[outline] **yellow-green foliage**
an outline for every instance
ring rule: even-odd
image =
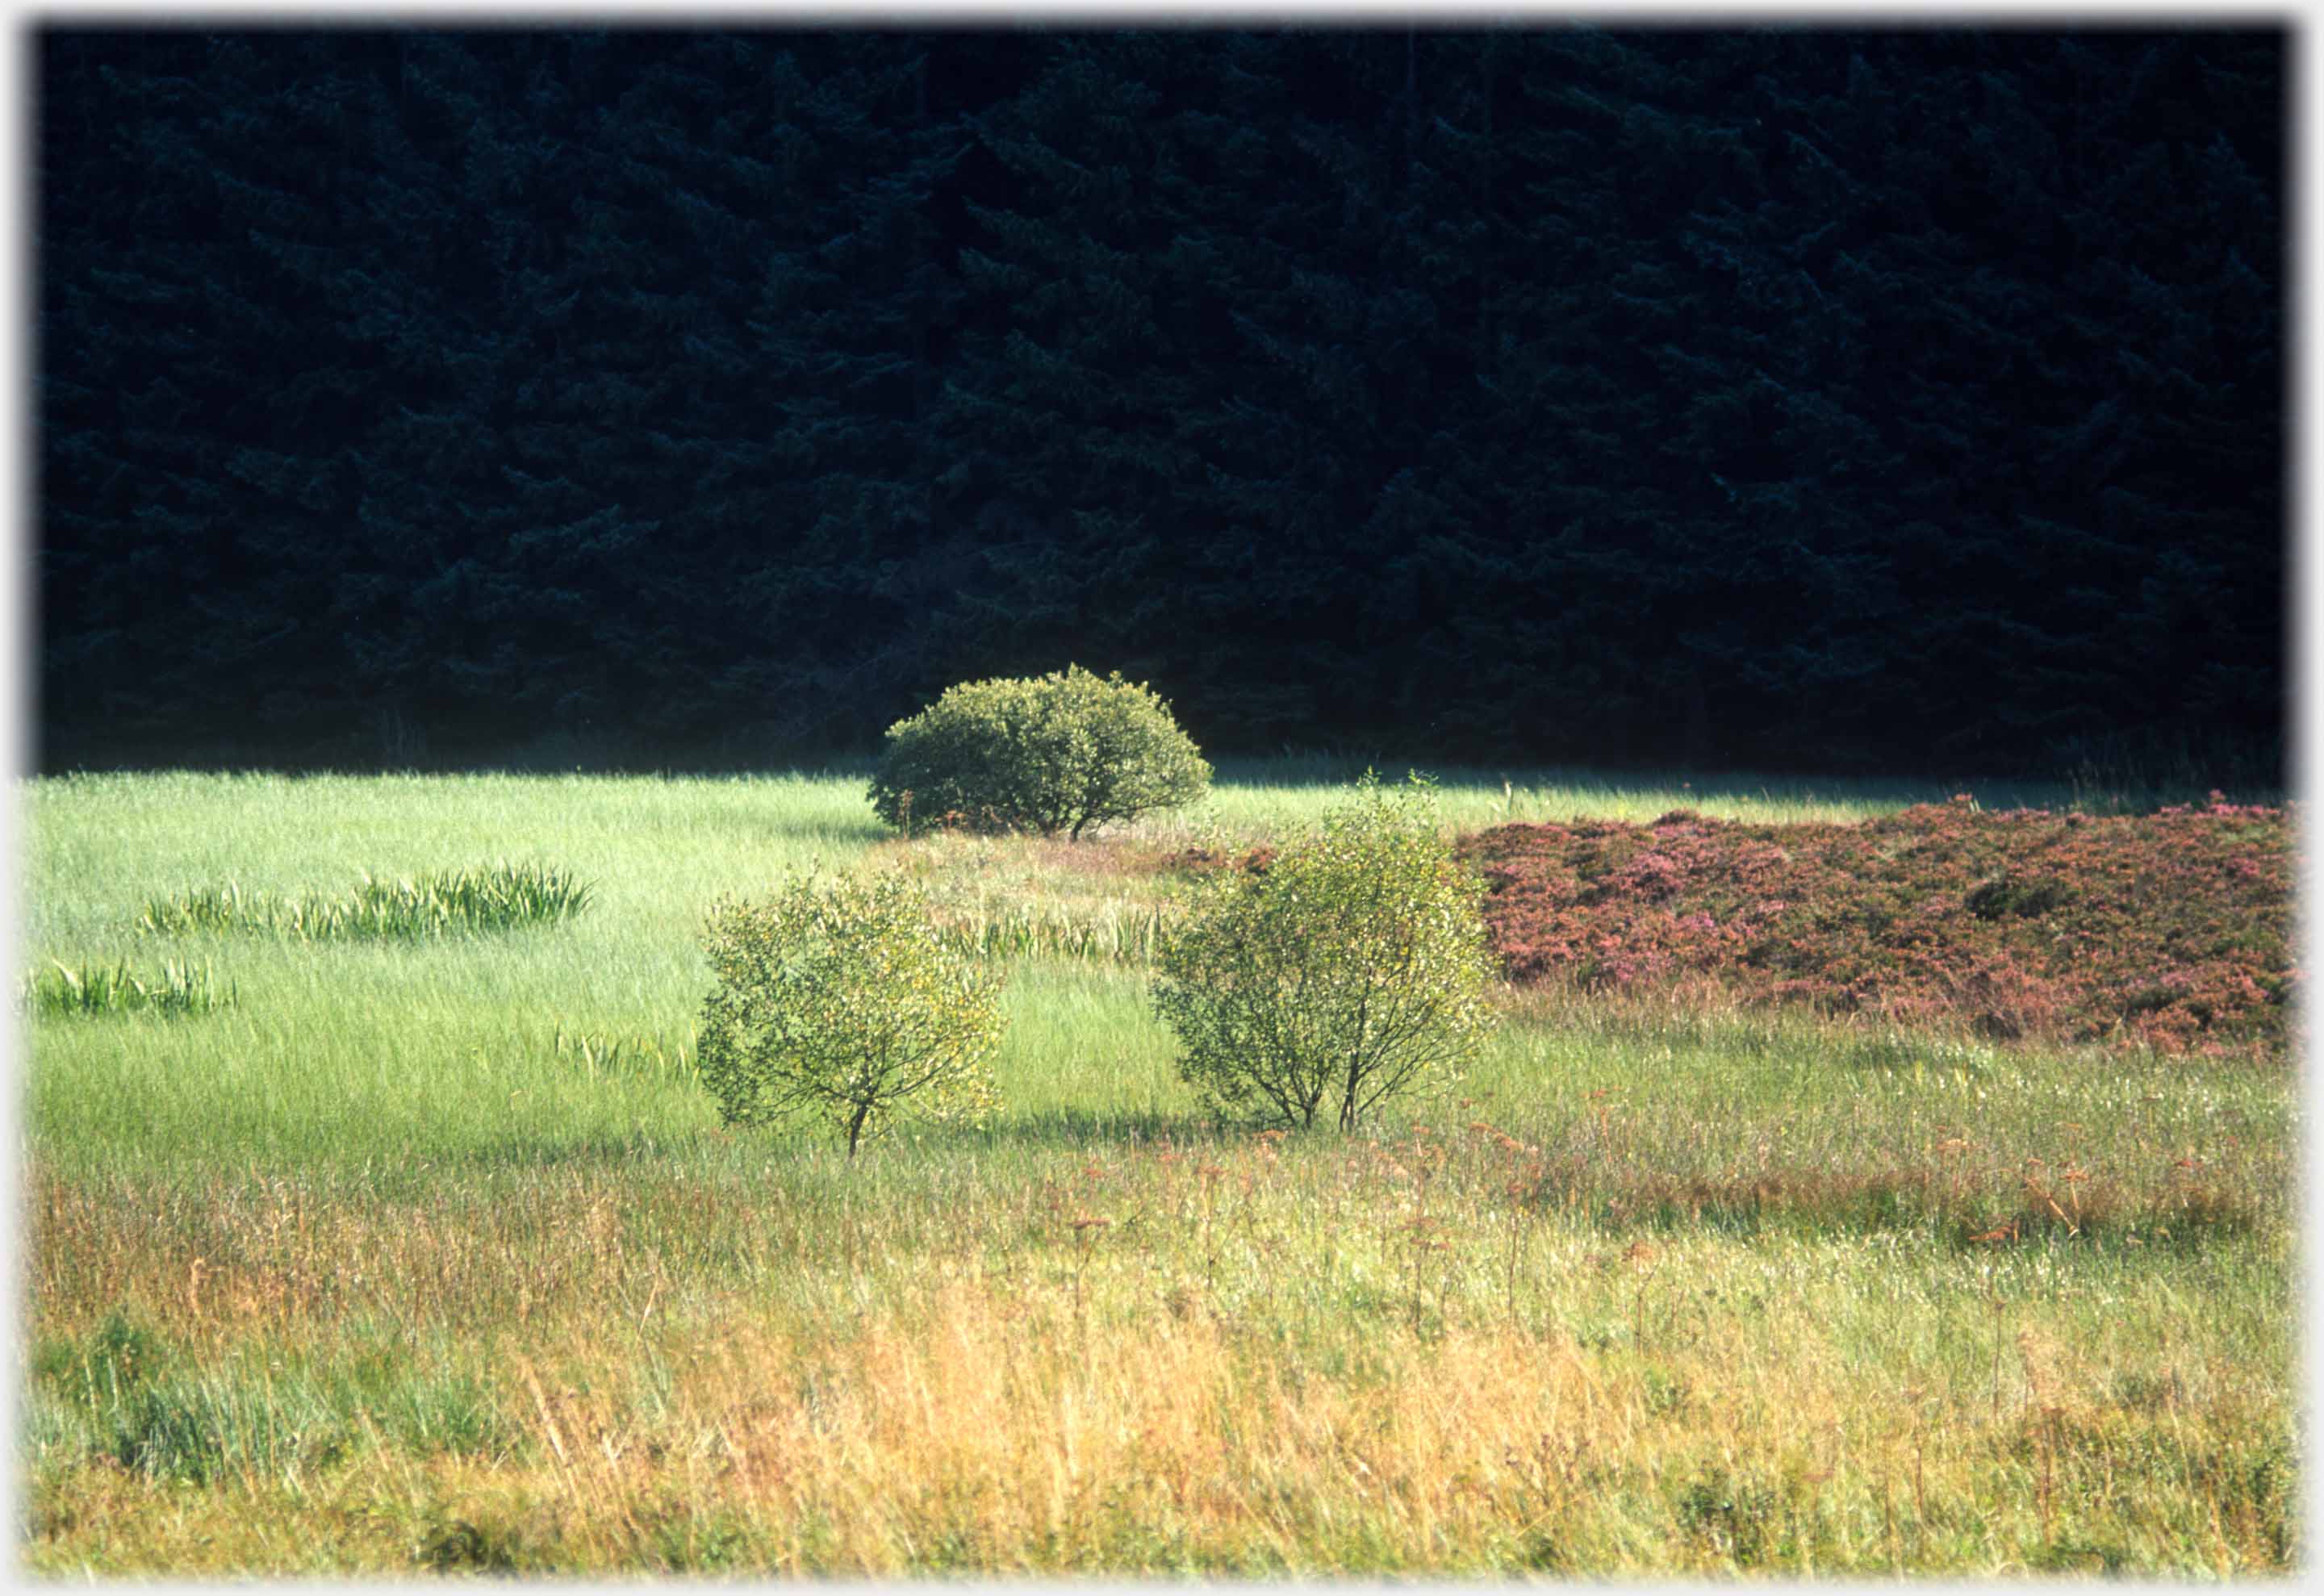
[[[936,934],[919,889],[898,875],[799,877],[764,902],[722,901],[710,911],[706,946],[718,983],[705,1001],[697,1059],[699,1075],[730,1124],[756,1125],[800,1112],[829,1118],[844,1133],[852,1155],[864,1134],[877,1134],[899,1110],[936,1121],[977,1121],[991,1103],[988,1060],[1001,1039],[1000,977],[956,951]]]
[[[1227,872],[1163,946],[1153,995],[1157,1011],[1181,1039],[1183,1075],[1223,1111],[1306,1127],[1323,1111],[1350,1131],[1380,1102],[1425,1082],[1449,1083],[1473,1056],[1493,1013],[1485,994],[1493,972],[1480,915],[1480,887],[1441,836],[1427,790],[1417,780],[1401,790],[1385,789],[1369,777],[1351,800],[1328,811],[1303,839],[1286,846],[1265,872]]]
[[[1144,686],[1072,667],[1038,678],[998,678],[954,686],[929,708],[889,728],[884,756],[870,787],[871,800],[881,819],[901,830],[951,825],[982,831],[1067,832],[1077,839],[1086,828],[1185,805],[1206,795],[1212,770],[1159,697]]]

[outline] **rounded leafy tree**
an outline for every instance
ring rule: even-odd
[[[850,1155],[902,1112],[936,1121],[977,1120],[993,1101],[988,1063],[1002,1030],[999,976],[940,941],[919,890],[899,876],[798,878],[766,902],[721,901],[710,910],[705,943],[717,983],[704,1002],[698,1072],[729,1124],[761,1125],[797,1112],[825,1118],[845,1135]]]
[[[1351,800],[1328,812],[1305,837],[1282,846],[1265,872],[1222,872],[1161,949],[1152,995],[1157,1011],[1181,1041],[1181,1073],[1222,1112],[1305,1128],[1323,1114],[1352,1131],[1380,1102],[1428,1081],[1449,1084],[1471,1061],[1493,1017],[1485,993],[1495,971],[1480,918],[1481,886],[1439,833],[1430,796],[1418,780],[1402,790],[1383,789],[1369,775]]]
[[[1173,718],[1166,704],[1145,686],[1072,668],[1036,678],[997,678],[954,686],[927,709],[889,728],[886,750],[869,792],[881,819],[908,832],[918,826],[956,825],[984,831],[1067,832],[1077,840],[1086,828],[1189,803],[1207,792],[1212,769]]]

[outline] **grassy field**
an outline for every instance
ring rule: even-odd
[[[1216,1129],[1197,1113],[1143,995],[1144,927],[1172,901],[1172,853],[1249,847],[1315,811],[1351,771],[1288,761],[1227,768],[1207,808],[1082,844],[885,836],[853,771],[770,779],[80,777],[25,784],[24,958],[73,968],[207,964],[230,1000],[207,1011],[37,1012],[27,1037],[23,1557],[45,1574],[480,1571],[1103,1573],[2263,1573],[2297,1563],[2296,1076],[2286,1061],[2030,1048],[1646,999],[1512,994],[1491,1054],[1459,1089],[1351,1139]],[[1010,1029],[994,1068],[1005,1108],[982,1129],[904,1135],[848,1162],[827,1135],[729,1133],[689,1075],[703,909],[806,864],[877,857],[920,873],[964,940],[1008,959]],[[150,899],[225,882],[287,898],[502,859],[559,866],[593,889],[585,913],[538,929],[410,942],[136,932]],[[1949,795],[1899,784],[1609,784],[1571,772],[1445,771],[1448,826],[1694,809],[1757,821],[1857,819]],[[2066,798],[2030,788],[1978,794],[1991,807]]]

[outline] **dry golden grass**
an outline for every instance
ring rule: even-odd
[[[40,1491],[37,1566],[197,1571],[299,1566],[314,1553],[269,1531],[294,1506],[309,1537],[324,1523],[365,1527],[335,1547],[333,1567],[383,1570],[444,1563],[589,1569],[750,1566],[782,1572],[1457,1569],[1787,1568],[2007,1570],[2058,1542],[2054,1521],[2070,1517],[2090,1559],[2232,1573],[2285,1565],[2289,1503],[2252,1477],[2272,1416],[2219,1367],[2197,1371],[2217,1392],[2159,1414],[2131,1409],[2084,1377],[2041,1377],[1989,1418],[1984,1391],[1944,1387],[1851,1401],[1839,1349],[1795,1320],[1789,1345],[1677,1343],[1647,1360],[1594,1355],[1568,1336],[1464,1324],[1425,1334],[1383,1324],[1357,1370],[1321,1375],[1250,1347],[1233,1322],[1204,1312],[1150,1315],[1084,1330],[1060,1303],[954,1280],[912,1314],[869,1313],[835,1335],[769,1330],[748,1304],[704,1305],[641,1343],[624,1325],[570,1326],[514,1352],[501,1389],[522,1443],[509,1460],[409,1456],[383,1448],[318,1478],[251,1470],[205,1493],[174,1490],[101,1462],[66,1471]],[[2110,1498],[2193,1485],[2175,1522]]]
[[[34,1448],[32,1564],[41,1570],[758,1569],[795,1573],[1725,1569],[1986,1571],[2085,1565],[2231,1573],[2284,1567],[2292,1554],[2288,1352],[2253,1363],[2253,1330],[2275,1310],[2197,1311],[2233,1235],[2157,1261],[2103,1237],[1941,1246],[1815,1229],[1724,1234],[1689,1224],[1628,1233],[1527,1185],[1524,1143],[1487,1128],[1351,1148],[1259,1138],[1111,1157],[1062,1153],[1013,1181],[890,1186],[876,1209],[828,1188],[755,1189],[743,1171],[707,1181],[613,1166],[423,1189],[384,1202],[318,1182],[34,1184],[34,1305],[51,1416]],[[478,1380],[491,1420],[463,1444],[431,1447],[393,1432],[394,1381],[450,1370]],[[159,1347],[131,1383],[157,1396],[124,1430],[89,1349],[124,1315]],[[178,1414],[217,1455],[199,1490],[173,1481],[154,1412]],[[236,1437],[234,1389],[306,1416],[287,1437]]]

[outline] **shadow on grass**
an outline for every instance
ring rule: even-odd
[[[2064,802],[2071,794],[2065,783],[1986,778],[1891,778],[1819,777],[1746,770],[1710,770],[1677,767],[1629,770],[1557,765],[1480,765],[1379,756],[1297,753],[1261,758],[1222,757],[1213,762],[1219,784],[1285,790],[1325,790],[1348,786],[1372,768],[1386,781],[1402,780],[1409,770],[1429,777],[1443,789],[1499,796],[1507,783],[1518,789],[1619,794],[1691,791],[1699,799],[1724,802],[1747,799],[1787,803],[1890,803],[1941,802],[1969,781],[1986,807]]]
[[[2146,813],[2167,804],[2204,802],[2212,789],[2223,789],[2231,802],[2281,805],[2286,795],[2282,780],[2264,760],[2224,759],[2211,766],[2063,773],[2053,779],[1957,771],[1872,776],[1726,769],[1467,763],[1396,755],[1296,752],[1268,757],[1222,756],[1213,761],[1219,784],[1285,791],[1335,791],[1375,769],[1383,780],[1397,781],[1415,770],[1448,792],[1500,797],[1505,787],[1615,798],[1646,794],[1683,794],[1688,803],[1895,806],[1944,802],[1955,793],[1968,791],[1987,809],[2034,808],[2074,809],[2106,815]]]
[[[1076,1149],[1099,1146],[1132,1147],[1168,1142],[1176,1147],[1235,1141],[1250,1134],[1231,1126],[1222,1130],[1210,1116],[1190,1112],[1169,1113],[1153,1112],[1104,1112],[1072,1108],[1061,1108],[1013,1118],[982,1129],[954,1133],[946,1138],[947,1147],[963,1150],[983,1148]]]
[[[1358,780],[1369,768],[1391,781],[1416,770],[1449,791],[1499,796],[1505,787],[1613,796],[1689,792],[1693,799],[1719,803],[1911,805],[1969,791],[1987,808],[2074,807],[2104,814],[2145,813],[2165,803],[2199,802],[2216,786],[2236,803],[2282,804],[2286,792],[2279,772],[2263,759],[2224,759],[2202,769],[2172,767],[2073,771],[2051,780],[1963,772],[1877,776],[1693,768],[1469,763],[1384,750],[1370,752],[1291,750],[1270,755],[1213,755],[1219,784],[1287,792],[1334,792]],[[42,749],[35,770],[39,776],[150,774],[261,775],[296,779],[492,776],[623,778],[668,781],[868,780],[879,762],[873,755],[841,755],[775,765],[718,758],[590,757],[576,761],[521,754],[397,761],[365,758],[289,761],[260,754],[240,757],[208,749],[135,754],[116,751]],[[867,835],[888,835],[867,821]]]
[[[602,1134],[572,1138],[509,1137],[424,1154],[425,1169],[415,1166],[390,1166],[381,1176],[382,1190],[404,1178],[425,1189],[441,1170],[458,1169],[483,1171],[606,1170],[650,1166],[665,1167],[694,1154],[701,1144],[698,1136],[681,1132],[661,1136]]]
[[[416,1164],[383,1168],[374,1178],[383,1190],[403,1184],[424,1185],[447,1170],[508,1173],[672,1169],[706,1158],[722,1161],[736,1156],[817,1159],[844,1154],[844,1141],[809,1121],[758,1130],[718,1130],[654,1136],[514,1137],[423,1153]],[[1005,1151],[1124,1149],[1167,1144],[1179,1148],[1234,1146],[1250,1138],[1257,1127],[1218,1126],[1209,1117],[1192,1112],[1106,1112],[1065,1108],[1017,1116],[977,1129],[906,1124],[865,1146],[865,1156],[888,1160],[901,1158],[934,1159]]]
[[[770,807],[733,802],[713,807],[700,804],[690,805],[686,816],[687,828],[726,833],[759,838],[807,838],[838,846],[867,846],[896,838],[897,834],[876,820],[867,803],[860,818],[835,818],[829,816],[788,816]]]

